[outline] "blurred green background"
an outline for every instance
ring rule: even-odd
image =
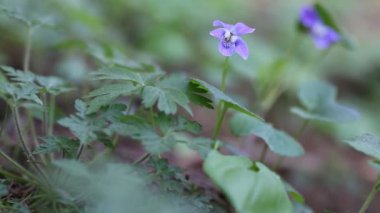
[[[341,125],[328,125],[324,123],[315,123],[307,132],[305,138],[307,155],[301,159],[294,159],[286,164],[291,171],[286,170],[284,174],[305,195],[307,203],[318,212],[324,209],[332,209],[338,212],[354,212],[363,200],[370,184],[375,178],[375,173],[367,166],[365,158],[340,144],[339,140],[368,132],[380,136],[380,120],[378,111],[380,104],[380,27],[380,0],[357,1],[353,0],[319,0],[333,15],[337,23],[351,39],[354,45],[352,51],[335,45],[324,57],[315,47],[309,37],[297,34],[296,25],[299,7],[311,1],[289,0],[233,0],[191,0],[63,0],[0,0],[0,63],[21,68],[24,45],[26,37],[26,27],[20,22],[9,17],[14,15],[30,20],[41,21],[44,25],[34,31],[31,70],[46,75],[58,75],[68,80],[79,88],[80,93],[73,93],[60,100],[62,110],[72,109],[71,102],[90,87],[98,87],[91,82],[88,74],[95,67],[87,55],[98,46],[105,48],[115,48],[131,59],[153,61],[169,72],[181,72],[204,79],[217,85],[220,81],[223,58],[217,51],[217,40],[209,36],[213,20],[219,19],[228,23],[243,22],[256,28],[256,33],[244,37],[252,53],[246,62],[237,56],[232,57],[232,73],[229,77],[228,90],[242,102],[255,108],[257,100],[256,92],[259,77],[275,60],[286,55],[295,43],[297,48],[290,60],[283,80],[291,88],[281,95],[273,108],[269,111],[268,120],[278,127],[291,132],[298,128],[300,119],[289,113],[289,107],[297,104],[295,92],[299,82],[314,79],[326,79],[338,87],[339,100],[358,109],[363,117],[357,122]],[[212,120],[203,119],[205,131],[213,129]],[[195,117],[201,117],[202,110]]]

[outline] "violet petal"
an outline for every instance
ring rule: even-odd
[[[230,56],[234,53],[235,49],[235,45],[231,43],[227,43],[222,40],[221,39],[219,45],[218,49],[219,47],[219,52],[224,56]]]
[[[236,44],[235,42],[236,47],[235,51],[245,60],[248,58],[249,54],[249,50],[247,44],[244,42],[245,41],[239,38],[236,42]]]
[[[215,20],[214,22],[213,20],[213,26],[216,27],[220,27],[224,28],[229,29],[229,30],[233,28],[233,25],[225,23],[219,20]]]
[[[217,38],[222,38],[225,32],[225,29],[223,28],[216,28],[218,29],[213,29],[215,30],[210,31],[210,35]]]
[[[234,25],[234,30],[237,36],[240,36],[246,34],[252,33],[256,30],[255,29],[250,27],[243,23],[240,22]]]

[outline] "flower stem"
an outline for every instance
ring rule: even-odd
[[[227,107],[223,104],[223,109],[221,113],[218,113],[218,115],[215,129],[214,130],[213,139],[214,141],[213,148],[215,151],[218,147],[218,140],[217,140],[219,135],[220,129],[222,125],[224,117],[227,111]]]
[[[221,89],[224,93],[225,88],[227,73],[228,75],[229,65],[229,57],[226,57],[224,61],[223,67],[223,71],[221,85]]]
[[[212,147],[216,150],[218,147],[218,138],[220,130],[227,108],[223,103],[219,101],[217,109],[216,125],[214,129],[213,137],[214,143]],[[229,57],[226,57],[224,61],[223,68],[222,78],[221,85],[221,91],[223,91],[224,93],[225,88],[227,73],[228,75],[229,65]]]
[[[360,207],[359,213],[365,213],[368,208],[370,204],[373,200],[376,194],[380,189],[380,175],[379,175],[376,181],[369,194],[361,208]]]

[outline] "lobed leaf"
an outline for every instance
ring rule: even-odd
[[[233,134],[240,136],[251,135],[255,135],[263,139],[264,141],[272,151],[280,155],[292,157],[300,156],[304,154],[304,150],[302,146],[293,138],[286,133],[278,130],[272,127],[271,125],[241,113],[236,113],[232,118],[230,123]]]
[[[43,143],[42,143],[34,149],[33,154],[43,154],[55,152],[60,151],[64,151],[65,154],[68,154],[69,157],[74,157],[79,146],[79,142],[78,140],[70,139],[66,137],[65,137],[46,136],[48,137],[44,137],[41,139],[45,142]]]

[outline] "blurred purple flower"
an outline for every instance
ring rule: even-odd
[[[312,26],[310,33],[314,41],[315,46],[319,49],[326,49],[330,47],[332,45],[340,40],[341,38],[340,34],[338,33],[332,28],[322,23],[318,22]]]
[[[305,6],[300,9],[299,19],[300,23],[308,30],[310,34],[314,41],[315,46],[319,49],[326,49],[341,39],[341,37],[339,33],[331,27],[327,25],[323,22],[314,6],[308,5]]]
[[[252,33],[256,30],[249,27],[243,23],[236,23],[235,25],[227,24],[219,20],[215,20],[213,23],[213,27],[218,27],[210,32],[210,35],[219,39],[219,51],[222,55],[227,56],[231,56],[235,52],[240,55],[243,59],[247,59],[249,54],[249,50],[247,45],[240,36],[247,34]]]

